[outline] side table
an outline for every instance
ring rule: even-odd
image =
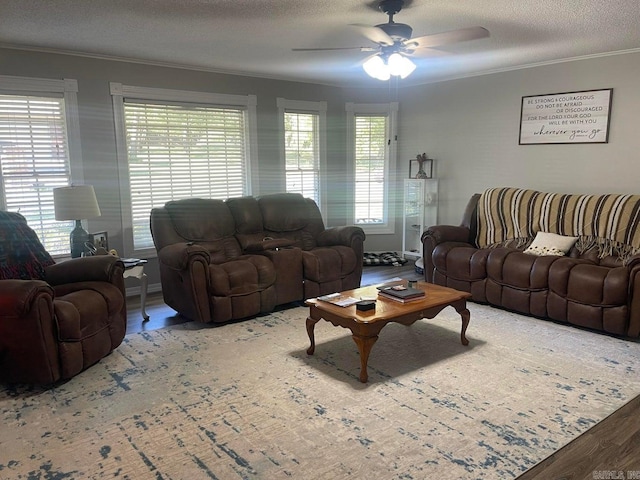
[[[127,258],[121,258],[121,261],[124,263],[125,267],[123,278],[131,278],[129,277],[137,278],[141,283],[141,292],[140,294],[141,310],[143,321],[148,321],[150,317],[146,312],[147,281],[147,276],[144,272],[144,266],[147,262],[147,259]]]

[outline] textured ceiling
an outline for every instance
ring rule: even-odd
[[[377,2],[368,0],[0,0],[0,46],[87,54],[246,75],[338,85],[375,85],[380,82],[368,78],[361,68],[362,61],[370,54],[356,50],[321,52],[292,52],[291,48],[374,46],[349,23],[373,25],[387,22],[387,17],[376,8]],[[414,37],[473,26],[481,26],[490,30],[490,37],[447,46],[413,59],[418,69],[403,83],[418,84],[597,54],[640,49],[640,0],[410,0],[394,20],[413,27]]]

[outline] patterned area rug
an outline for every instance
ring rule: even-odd
[[[387,325],[373,348],[369,362],[369,384],[359,383],[359,357],[349,332],[323,321],[316,325],[316,355],[307,357],[306,308],[300,307],[217,328],[187,325],[128,336],[115,352],[84,373],[54,388],[0,387],[0,479],[52,478],[190,479],[309,479],[370,478],[506,479],[516,477],[640,393],[640,344],[472,304],[467,348],[459,343],[460,319],[450,307],[433,320],[417,322],[410,327]]]

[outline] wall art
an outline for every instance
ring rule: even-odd
[[[582,91],[522,97],[519,145],[542,144],[602,143],[608,143],[611,103],[613,88],[607,89]]]

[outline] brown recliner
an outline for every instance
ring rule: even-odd
[[[158,257],[163,295],[166,304],[188,318],[202,322],[223,322],[234,319],[240,319],[273,310],[276,304],[276,273],[273,264],[266,256],[255,254],[245,254],[235,236],[235,222],[228,205],[222,200],[193,198],[167,202],[164,207],[151,209],[151,230]]]
[[[271,311],[277,306],[328,293],[360,287],[364,234],[360,227],[344,226],[325,228],[320,212],[314,201],[292,192],[254,197],[238,197],[222,200],[192,198],[169,202],[163,207],[153,209],[151,213],[151,229],[158,256],[163,294],[165,303],[186,317],[203,322],[221,322],[244,318]]]
[[[124,265],[117,257],[107,255],[74,259],[56,264],[41,244],[35,233],[20,214],[0,211],[0,382],[46,384],[72,377],[105,357],[121,343],[126,333],[126,307],[123,275]]]

